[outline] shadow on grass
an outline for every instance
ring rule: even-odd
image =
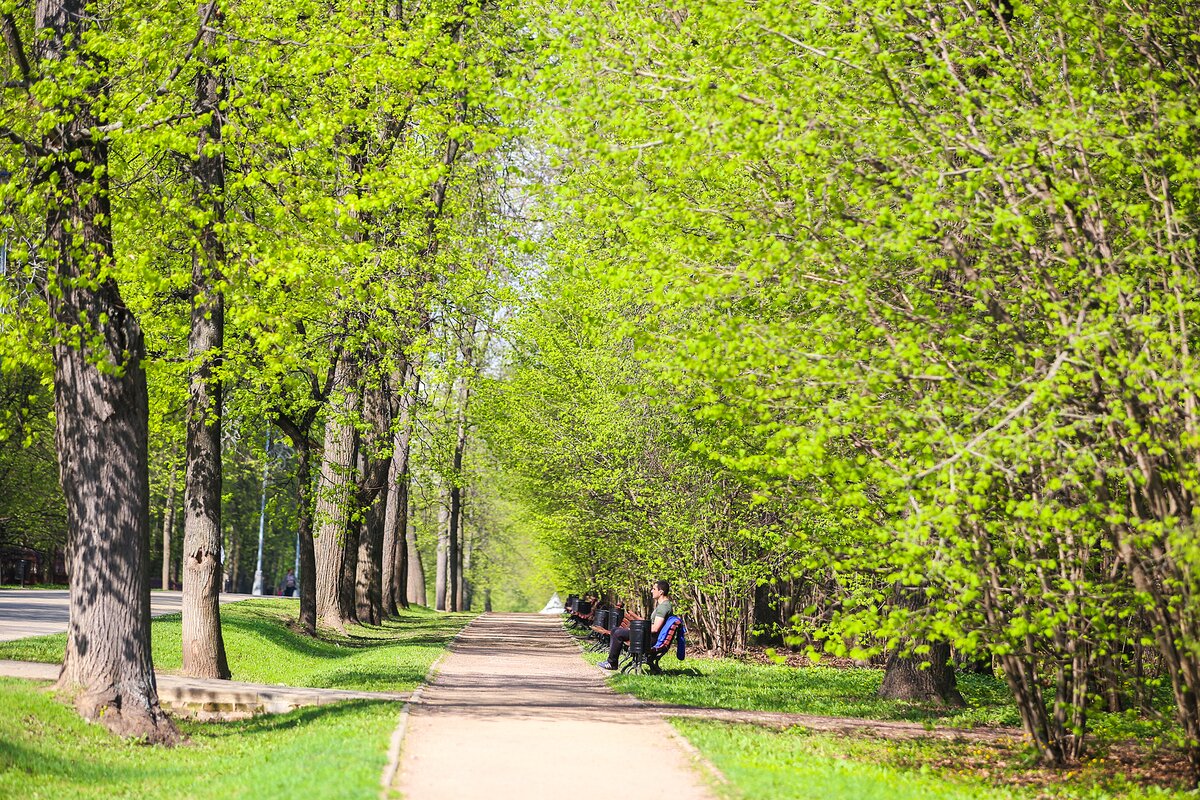
[[[319,706],[308,706],[280,715],[264,714],[247,719],[227,722],[184,722],[182,726],[191,736],[202,732],[204,739],[215,740],[269,735],[351,715],[364,708],[381,705],[400,705],[391,701],[351,700]]]
[[[39,787],[45,796],[95,797],[130,797],[183,796],[180,790],[194,780],[202,780],[206,770],[218,775],[242,775],[249,764],[296,757],[295,752],[334,750],[347,734],[357,734],[366,719],[389,719],[399,703],[359,700],[299,709],[283,715],[264,715],[241,721],[200,723],[180,720],[180,727],[189,739],[177,748],[150,747],[116,738],[100,727],[84,723],[69,707],[27,685],[0,681],[0,708],[7,712],[0,722],[0,796],[18,796],[17,789]]]
[[[338,659],[347,657],[347,650],[362,650],[393,647],[444,647],[457,631],[457,627],[447,629],[445,621],[436,618],[430,621],[420,619],[411,621],[402,619],[371,630],[389,633],[415,634],[401,635],[366,636],[350,633],[345,635],[320,633],[315,638],[289,626],[293,620],[276,616],[251,617],[243,614],[222,614],[222,630],[241,632],[245,635],[258,637],[294,654],[319,659]]]
[[[420,684],[424,679],[427,669],[404,665],[387,671],[377,670],[365,670],[359,667],[349,665],[344,669],[336,669],[314,676],[316,682],[341,689],[365,691],[393,691],[396,684],[403,685]]]
[[[732,659],[701,659],[684,666],[670,657],[663,660],[663,675],[620,675],[613,680],[614,687],[645,700],[675,705],[736,710],[778,712],[914,722],[931,722],[961,726],[1020,724],[1005,682],[987,676],[961,676],[959,687],[968,702],[968,709],[885,700],[876,696],[882,679],[882,669],[840,669],[822,666],[807,668],[743,663]]]
[[[50,778],[58,778],[81,784],[95,785],[98,791],[106,784],[128,785],[140,782],[154,772],[150,765],[123,764],[119,766],[109,763],[100,766],[94,760],[65,757],[49,747],[40,747],[0,738],[0,772],[19,772],[23,778],[35,784]]]

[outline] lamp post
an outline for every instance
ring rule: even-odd
[[[263,593],[263,579],[262,568],[265,526],[265,506],[271,453],[270,426],[268,426],[267,433],[261,498],[257,561],[252,594],[260,597]]]

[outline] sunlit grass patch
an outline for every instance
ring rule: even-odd
[[[1001,680],[975,675],[963,675],[958,685],[969,706],[960,710],[877,698],[883,670],[871,668],[797,667],[741,661],[736,659],[687,658],[680,663],[671,652],[662,659],[663,675],[614,675],[613,687],[648,701],[698,707],[795,713],[887,720],[907,720],[965,727],[984,725],[1020,725],[1020,721],[1005,684]]]
[[[935,739],[889,740],[812,733],[799,728],[778,731],[753,726],[691,720],[674,720],[673,725],[707,757],[730,782],[720,790],[726,797],[749,800],[985,800],[1052,798],[1087,800],[1196,797],[1180,788],[1164,788],[1137,784],[1102,760],[1093,760],[1073,770],[1055,771],[1036,769],[1021,750],[1010,745],[979,745]]]
[[[429,668],[451,638],[472,618],[472,614],[441,614],[422,608],[410,609],[379,627],[351,626],[345,635],[324,631],[315,639],[302,634],[296,625],[299,600],[245,600],[221,606],[222,632],[229,664],[234,680],[320,688],[337,688],[370,691],[408,691],[419,685]],[[181,625],[178,613],[155,618],[151,627],[153,656],[156,668],[169,671],[181,668]],[[65,633],[0,643],[0,658],[61,663],[67,639]]]
[[[194,799],[280,797],[358,798],[376,796],[391,733],[399,712],[398,704],[353,702],[300,709],[287,714],[226,723],[178,722],[189,742],[176,748],[150,747],[118,739],[100,726],[86,723],[69,707],[58,702],[38,683],[0,679],[0,797],[43,798],[121,798],[184,797]]]

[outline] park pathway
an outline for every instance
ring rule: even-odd
[[[713,797],[699,762],[665,720],[646,711],[634,698],[611,691],[598,668],[586,664],[558,615],[486,614],[477,618],[461,633],[438,667],[436,677],[410,706],[402,733],[400,763],[391,785],[408,800],[609,800],[623,796],[700,800]]]

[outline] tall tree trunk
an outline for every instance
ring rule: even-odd
[[[392,461],[391,452],[391,415],[386,386],[370,388],[364,392],[364,416],[369,425],[370,438],[365,450],[359,488],[358,506],[363,512],[360,535],[355,593],[356,611],[360,622],[381,625],[383,611],[382,590],[384,527],[388,486],[388,475]]]
[[[312,443],[310,437],[310,430],[314,414],[310,414],[299,422],[280,414],[275,415],[275,423],[290,439],[297,456],[297,531],[300,561],[297,585],[300,597],[300,607],[299,622],[304,631],[310,635],[315,635],[317,620],[315,553],[313,535],[312,472]]]
[[[470,395],[470,383],[466,374],[458,377],[456,397],[456,437],[452,460],[451,485],[449,496],[448,549],[450,597],[450,611],[461,610],[462,594],[462,554],[461,539],[463,496],[463,463],[467,434],[467,412]],[[462,362],[465,367],[470,367],[472,359],[471,344],[462,347]],[[471,335],[474,336],[474,321]]]
[[[356,582],[358,570],[360,534],[362,523],[360,516],[362,509],[357,505],[358,499],[357,489],[361,472],[360,459],[355,459],[353,470],[348,480],[350,484],[347,494],[348,511],[342,546],[343,555],[342,568],[338,583],[338,601],[344,623],[359,623],[356,605]]]
[[[409,563],[406,535],[408,524],[409,471],[408,464],[413,423],[412,410],[419,392],[419,378],[408,362],[398,371],[400,392],[397,426],[393,443],[393,454],[389,470],[384,526],[383,565],[383,593],[384,613],[390,616],[397,615],[399,607],[408,607],[409,601],[407,588]]]
[[[415,529],[411,521],[415,518],[415,510],[410,506],[408,515],[409,521],[405,528],[405,546],[408,556],[408,576],[406,594],[409,603],[415,605],[428,606],[425,574],[422,556],[417,542]]]
[[[447,568],[446,591],[446,610],[453,612],[458,611],[461,550],[459,540],[458,524],[461,493],[459,487],[455,486],[450,489],[449,504],[446,523],[446,554]]]
[[[889,655],[882,684],[878,694],[881,698],[961,707],[966,705],[956,686],[955,669],[949,644],[942,642],[928,642],[930,649],[927,655],[903,655],[898,651],[894,651]],[[923,589],[903,586],[896,586],[896,604],[913,611],[918,610],[926,605],[927,600]]]
[[[436,553],[435,593],[435,611],[447,611],[448,582],[449,576],[448,564],[450,528],[449,490],[444,488],[443,495],[438,505],[438,514],[437,521],[438,539]]]
[[[150,648],[149,557],[148,403],[143,333],[108,271],[113,261],[107,142],[90,132],[101,123],[92,109],[108,86],[105,64],[82,49],[97,23],[83,0],[37,0],[34,10],[36,58],[42,62],[70,62],[71,90],[48,93],[59,121],[45,133],[41,146],[50,154],[42,168],[57,180],[46,213],[46,237],[51,249],[46,297],[57,336],[53,347],[56,439],[68,524],[70,590],[68,640],[57,687],[74,696],[76,708],[87,719],[100,721],[113,732],[167,745],[178,741],[178,731],[159,706]],[[47,75],[60,68],[47,64]]]
[[[461,528],[462,544],[461,548],[462,556],[462,565],[459,571],[460,578],[459,583],[459,593],[458,608],[462,611],[471,611],[471,587],[468,576],[471,565],[473,540],[467,536],[466,517],[465,510],[461,513],[463,521]],[[466,503],[466,491],[464,487],[462,500],[464,508]]]
[[[355,368],[348,357],[339,361],[334,380],[335,390],[340,396],[333,402],[325,429],[325,438],[316,508],[317,533],[315,539],[317,617],[319,623],[344,632],[346,622],[354,621],[353,592],[353,571],[350,580],[349,604],[345,605],[344,576],[347,566],[348,534],[354,486],[353,476],[357,463],[358,433],[350,417],[358,409],[359,397]],[[353,542],[354,554],[357,555],[357,542]]]
[[[182,623],[182,673],[195,677],[228,679],[230,675],[221,632],[220,617],[222,453],[221,432],[222,402],[222,379],[219,372],[223,348],[224,298],[220,286],[226,253],[218,231],[224,223],[224,157],[221,151],[222,105],[225,93],[219,65],[210,54],[218,35],[209,14],[216,7],[205,5],[199,10],[202,24],[201,57],[204,65],[196,77],[196,112],[209,115],[209,120],[200,133],[195,171],[195,205],[208,211],[193,255],[191,327],[188,352],[194,363],[191,377],[187,419],[187,467],[185,476]]]
[[[168,498],[162,526],[162,590],[169,590],[171,586],[171,551],[172,547],[171,542],[176,512],[175,504],[176,500],[177,476],[178,467],[177,450],[173,450],[171,457],[171,467],[168,491]]]

